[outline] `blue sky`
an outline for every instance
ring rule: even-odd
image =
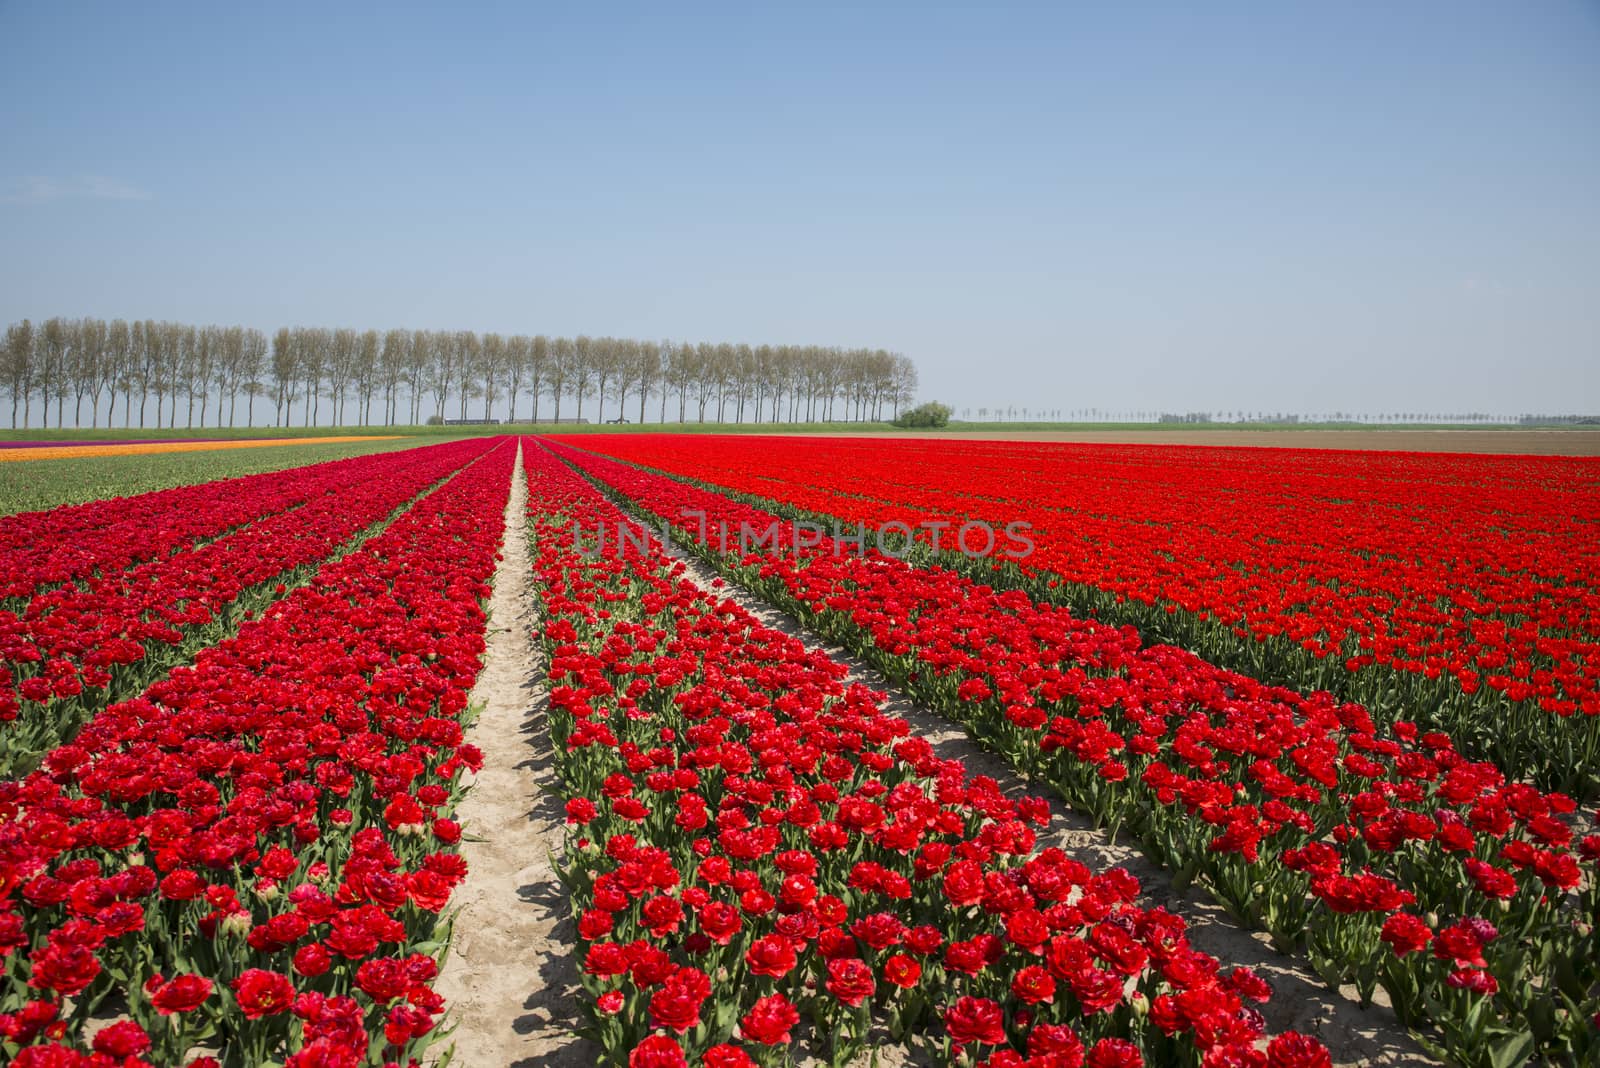
[[[1562,2],[1105,4],[355,5],[0,3],[0,322],[62,314],[276,325],[390,326],[893,347],[919,361],[926,396],[968,406],[1134,409],[1600,411],[1600,3]]]

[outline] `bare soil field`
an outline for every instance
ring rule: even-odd
[[[892,437],[1089,443],[1323,449],[1574,456],[1600,456],[1600,430],[1579,429],[1443,430],[1420,429],[1294,430],[1214,429],[1168,430],[999,431],[875,431],[872,437]]]

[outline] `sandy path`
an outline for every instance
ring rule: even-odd
[[[1169,874],[1126,840],[1114,843],[1089,820],[1070,810],[1043,785],[1030,786],[1004,759],[974,743],[958,725],[902,696],[881,674],[840,647],[830,645],[799,626],[793,618],[753,594],[725,581],[716,591],[740,605],[770,627],[795,636],[849,667],[852,679],[890,696],[884,708],[908,721],[914,734],[929,740],[941,758],[959,760],[971,773],[992,776],[1010,796],[1027,791],[1050,797],[1053,816],[1051,831],[1041,838],[1040,847],[1055,845],[1096,872],[1121,865],[1138,879],[1143,889],[1142,906],[1162,906],[1187,921],[1192,945],[1229,966],[1249,965],[1273,985],[1273,999],[1261,1008],[1271,1034],[1294,1030],[1317,1037],[1328,1046],[1339,1068],[1373,1065],[1401,1068],[1438,1068],[1439,1062],[1426,1054],[1389,1009],[1382,1004],[1361,1010],[1350,987],[1342,997],[1329,992],[1304,960],[1275,951],[1265,936],[1242,928],[1201,890],[1174,891]],[[666,550],[686,563],[693,581],[709,589],[717,573],[674,544]]]
[[[449,1017],[454,1023],[455,1063],[467,1066],[573,1066],[594,1064],[599,1050],[573,1033],[583,1023],[579,1010],[575,927],[567,912],[566,895],[550,863],[562,844],[564,815],[551,759],[542,657],[533,637],[537,621],[525,511],[527,487],[519,451],[506,513],[506,534],[492,595],[485,667],[469,698],[483,710],[465,738],[484,752],[484,766],[457,811],[466,831],[462,849],[470,873],[454,899],[459,906],[449,955],[436,986],[450,1005]]]

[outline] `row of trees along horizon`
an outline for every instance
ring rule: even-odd
[[[652,406],[660,421],[794,422],[879,420],[915,399],[918,371],[908,356],[879,349],[654,341],[581,336],[571,338],[454,331],[281,328],[270,339],[259,329],[236,326],[196,326],[171,322],[52,318],[36,325],[25,319],[5,331],[3,388],[12,400],[12,427],[30,427],[34,398],[41,400],[47,429],[53,402],[58,429],[69,412],[79,428],[87,401],[91,427],[99,427],[103,400],[107,428],[120,412],[125,427],[145,427],[151,396],[156,400],[153,427],[185,425],[235,426],[242,393],[246,426],[253,426],[256,400],[272,401],[275,425],[287,425],[298,403],[306,426],[320,425],[326,399],[333,426],[374,424],[375,406],[382,425],[490,421],[503,404],[506,421],[541,421],[558,422],[582,421],[591,398],[596,422],[604,421],[608,401],[622,417],[636,401],[638,423]],[[344,419],[353,401],[355,424]]]

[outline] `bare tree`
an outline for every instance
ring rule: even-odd
[[[261,378],[266,367],[268,348],[267,340],[263,332],[254,328],[243,331],[243,347],[240,365],[240,376],[243,380],[243,388],[247,395],[247,426],[253,426],[253,401],[259,395],[265,395],[267,389]],[[230,426],[234,425],[231,413]]]
[[[429,382],[434,350],[434,346],[430,333],[416,329],[410,336],[406,359],[406,376],[411,414],[409,423],[414,426],[421,421],[421,399]]]
[[[724,420],[724,408],[727,392],[737,376],[735,347],[728,343],[721,343],[712,347],[712,355],[707,364],[714,376],[717,398],[716,421],[721,424]]]
[[[130,324],[130,354],[127,370],[129,388],[137,381],[141,399],[139,410],[139,427],[144,428],[151,372],[151,346],[159,344],[154,323],[148,320],[143,322],[135,321]],[[129,411],[127,402],[132,393],[125,388],[125,411]],[[125,420],[130,426],[132,420]]]
[[[661,371],[661,351],[656,342],[650,341],[631,342],[632,350],[630,355],[631,381],[638,394],[639,404],[639,423],[645,423],[645,406]]]
[[[873,421],[881,420],[883,403],[892,397],[895,367],[893,354],[880,348],[864,355],[861,362],[865,380],[865,392],[868,402],[869,416]]]
[[[398,329],[391,329],[384,333],[378,361],[378,378],[382,388],[384,417],[384,425],[394,425],[397,416],[396,409],[400,384],[405,378],[409,346],[409,332]]]
[[[508,371],[508,348],[505,338],[497,333],[489,333],[482,337],[477,353],[477,373],[481,386],[481,392],[484,399],[484,419],[487,423],[492,417],[492,410],[504,377]]]
[[[181,394],[187,394],[190,399],[188,426],[193,426],[193,393],[190,387],[189,377],[195,358],[194,352],[196,327],[188,324],[173,323],[163,325],[171,327],[173,343],[168,351],[168,358],[162,367],[165,377],[165,389],[171,400],[168,419],[170,427],[175,427]]]
[[[514,335],[506,339],[505,372],[505,382],[508,401],[507,423],[515,423],[517,402],[527,372],[532,339],[524,335]]]
[[[761,413],[771,386],[771,376],[773,360],[773,349],[769,344],[752,347],[742,345],[741,348],[749,351],[748,386],[753,404],[752,422],[757,424],[761,423]]]
[[[825,420],[834,422],[836,402],[844,401],[848,405],[848,358],[844,350],[837,348],[824,349],[820,358],[823,378],[823,392],[826,402]],[[848,413],[844,421],[848,421]]]
[[[57,429],[63,426],[64,399],[69,375],[68,359],[75,346],[74,329],[68,321],[59,317],[54,317],[45,321],[36,338],[38,375],[44,410],[44,426],[48,427],[49,406],[52,396],[57,400]]]
[[[200,427],[205,428],[212,374],[219,346],[219,328],[208,326],[194,329],[193,356],[186,370],[186,385],[189,396],[188,425],[193,426],[193,405],[197,394],[201,402]]]
[[[658,383],[660,399],[659,424],[665,426],[669,389],[668,379],[672,349],[671,343],[665,339],[658,344],[650,345],[654,349],[655,375]]]
[[[235,425],[238,394],[249,375],[246,368],[246,328],[237,325],[221,329],[218,341],[218,368],[216,381],[218,393],[217,426],[222,426],[225,400],[227,424],[231,427]]]
[[[344,413],[349,386],[356,377],[359,348],[358,334],[351,328],[340,328],[332,331],[329,337],[327,366],[328,391],[332,406],[332,422],[335,427],[344,425]]]
[[[688,393],[698,380],[699,351],[685,341],[671,351],[669,358],[668,378],[672,387],[678,391],[678,423],[686,423]]]
[[[105,356],[101,364],[100,383],[107,393],[107,428],[114,426],[114,408],[116,395],[119,388],[123,391],[125,400],[125,426],[129,423],[128,403],[131,387],[132,332],[129,323],[121,319],[115,319],[107,327]]]
[[[435,417],[439,422],[443,422],[448,395],[456,376],[456,366],[457,350],[451,333],[441,331],[428,333],[430,360],[428,371],[429,390],[435,394]]]
[[[567,373],[568,380],[572,383],[575,395],[576,410],[575,418],[582,423],[583,400],[594,379],[594,347],[592,339],[584,335],[579,335],[574,341]]]
[[[891,373],[890,394],[894,410],[894,418],[898,419],[902,405],[909,405],[915,400],[918,387],[918,377],[915,363],[902,354],[893,354],[893,368]]]
[[[165,400],[170,390],[170,368],[177,359],[176,350],[181,331],[177,323],[147,321],[146,374],[156,396],[155,428],[162,428],[165,411]]]
[[[732,347],[729,369],[733,378],[735,423],[742,425],[746,403],[755,389],[757,372],[754,348],[747,344],[740,344]]]
[[[288,409],[292,406],[294,388],[299,379],[297,364],[297,347],[291,331],[287,328],[281,328],[274,333],[271,356],[271,369],[275,387],[276,401],[274,415],[274,426],[288,426]]]
[[[237,392],[240,381],[240,365],[242,361],[243,339],[244,328],[236,325],[228,327],[217,327],[214,345],[213,380],[217,396],[217,425],[222,427],[225,411],[231,426],[233,410],[236,406]]]
[[[380,357],[381,345],[379,333],[375,330],[370,329],[361,333],[358,339],[354,365],[354,380],[358,395],[358,407],[357,424],[364,426],[372,425],[371,414],[371,403],[380,373]]]
[[[537,424],[539,402],[543,389],[545,378],[551,365],[551,342],[543,335],[537,335],[529,342],[527,361],[528,386],[532,404],[531,421]]]
[[[433,413],[429,420],[442,422],[450,383],[454,376],[452,344],[446,332],[418,330],[412,335],[416,346],[413,357],[419,370],[418,388],[420,396],[429,397],[428,406]],[[422,421],[422,408],[419,402],[413,423]]]
[[[630,339],[612,339],[614,349],[615,385],[615,395],[618,402],[618,419],[625,422],[626,404],[627,399],[635,380],[638,343]]]
[[[326,329],[315,328],[298,330],[300,370],[304,378],[305,426],[320,425],[320,400],[323,394],[323,383],[328,374],[333,345],[333,331]]]
[[[575,344],[572,339],[562,338],[552,338],[549,343],[548,373],[546,379],[554,410],[553,419],[559,424],[561,417],[561,399],[565,395],[568,375],[574,361]]]
[[[717,369],[717,355],[716,346],[709,343],[700,343],[695,348],[695,373],[694,386],[698,407],[698,422],[704,424],[707,405],[711,396],[717,389],[720,376]]]
[[[305,426],[320,425],[320,400],[330,399],[333,425],[347,425],[350,393],[356,393],[356,423],[375,426],[374,401],[381,397],[384,424],[400,422],[399,392],[406,387],[410,423],[422,421],[427,393],[435,421],[452,410],[465,420],[471,401],[482,397],[484,420],[491,420],[507,392],[507,419],[515,422],[526,390],[535,422],[547,397],[559,422],[563,403],[571,397],[580,421],[589,395],[597,396],[595,420],[605,422],[613,399],[622,417],[631,396],[638,395],[638,420],[644,423],[651,395],[660,394],[659,420],[666,422],[671,394],[677,394],[679,423],[686,421],[691,393],[699,422],[882,420],[915,398],[916,367],[906,356],[881,349],[717,343],[681,344],[581,335],[573,339],[430,331],[282,328],[274,335],[269,366],[265,335],[238,327],[52,318],[36,328],[28,321],[13,325],[5,336],[5,384],[25,426],[30,425],[32,396],[39,394],[47,417],[54,400],[57,427],[65,426],[65,396],[73,394],[75,423],[81,425],[84,398],[89,400],[91,425],[99,426],[99,393],[108,393],[107,424],[114,423],[116,392],[124,394],[124,425],[133,425],[133,393],[140,395],[139,426],[145,425],[149,393],[156,392],[155,426],[175,427],[180,399],[187,397],[187,425],[207,427],[213,393],[217,402],[217,424],[235,425],[239,390],[251,397],[246,416],[253,423],[253,398],[275,393],[275,422],[287,426],[302,403]],[[1482,412],[1447,416],[1460,422],[1483,422]],[[1342,421],[1373,418],[1337,412],[1319,418]],[[1218,418],[1240,420],[1248,413],[1224,412]]]
[[[180,396],[185,395],[189,396],[188,426],[193,426],[193,392],[190,380],[196,357],[195,352],[198,331],[195,326],[187,324],[174,324],[176,341],[171,351],[172,355],[165,366],[167,391],[171,399],[169,425],[175,428]]]
[[[86,396],[90,396],[94,427],[98,425],[98,396],[105,357],[107,328],[103,320],[84,318],[70,325],[74,338],[68,368],[75,399],[75,426],[80,426],[83,401]]]
[[[604,423],[604,405],[608,392],[608,387],[615,384],[620,374],[620,348],[616,338],[602,337],[592,341],[590,361],[594,376],[596,388],[597,408],[596,423]]]
[[[783,407],[784,397],[788,399],[787,419],[791,422],[795,421],[800,393],[800,360],[799,351],[795,346],[784,345],[776,347],[773,366],[775,396],[773,422],[780,422],[785,414]]]
[[[474,378],[479,366],[481,343],[474,331],[458,331],[452,336],[455,350],[457,381],[460,399],[459,418],[464,421],[467,417],[468,400],[478,395],[482,385]]]
[[[12,428],[16,430],[18,405],[20,400],[23,410],[23,428],[29,425],[32,393],[36,372],[35,358],[36,332],[31,322],[25,319],[8,327],[4,354],[6,387],[12,401]]]

